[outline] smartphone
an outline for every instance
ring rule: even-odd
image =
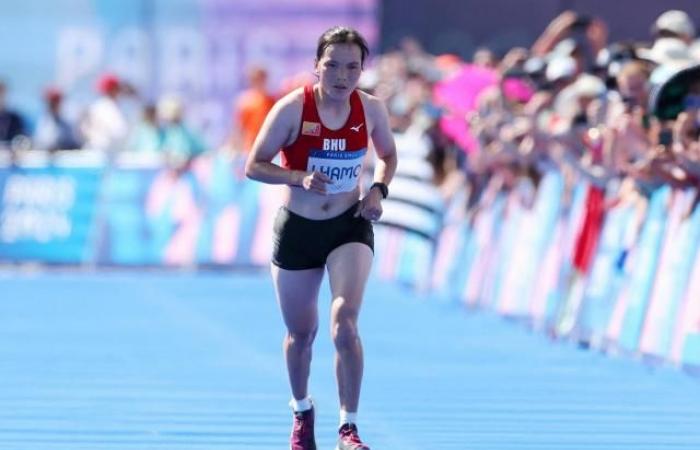
[[[669,148],[671,145],[673,141],[673,137],[672,130],[668,129],[663,129],[659,132],[658,139],[658,144],[667,148]]]

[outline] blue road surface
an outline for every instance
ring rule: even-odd
[[[147,450],[286,449],[291,423],[288,386],[281,348],[284,330],[267,273],[111,272],[74,272],[24,273],[8,270],[0,273],[0,450]],[[412,293],[389,283],[370,281],[360,323],[365,349],[366,365],[359,425],[361,434],[374,450],[537,450],[700,449],[700,381],[673,368],[651,368],[629,358],[611,358],[567,344],[553,343],[543,336],[486,312],[475,313]],[[335,443],[338,409],[328,326],[328,290],[325,286],[320,304],[322,324],[315,347],[310,390],[318,405],[317,438],[320,449],[331,450]]]

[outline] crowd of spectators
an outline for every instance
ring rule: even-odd
[[[562,201],[564,215],[571,209],[575,191],[585,188],[581,218],[577,225],[571,259],[571,273],[565,278],[564,297],[549,331],[556,336],[569,336],[575,333],[584,290],[590,274],[606,215],[613,208],[623,206],[638,211],[637,229],[627,232],[625,248],[633,248],[641,235],[641,228],[653,194],[666,185],[676,190],[695,189],[695,199],[686,212],[687,218],[700,202],[700,42],[696,39],[695,24],[684,11],[667,10],[653,22],[648,41],[609,42],[605,20],[565,11],[553,20],[530,48],[514,48],[500,56],[486,48],[478,49],[470,62],[453,55],[428,55],[414,40],[406,40],[398,50],[380,56],[373,67],[365,73],[364,86],[387,101],[397,139],[399,154],[425,136],[431,141],[425,157],[433,166],[432,178],[446,202],[467,197],[462,207],[465,219],[471,221],[490,208],[498,197],[515,198],[525,209],[533,206],[542,180],[550,173],[560,174],[564,182]]]
[[[424,157],[433,167],[433,181],[447,199],[466,183],[470,188],[470,207],[476,207],[484,192],[510,186],[527,178],[535,188],[542,170],[553,165],[602,187],[615,180],[642,193],[663,182],[681,186],[697,184],[700,177],[700,143],[698,139],[700,96],[700,80],[693,68],[700,60],[700,50],[692,20],[683,11],[671,10],[658,17],[647,42],[608,42],[605,21],[567,11],[555,18],[530,48],[514,48],[500,56],[486,48],[477,49],[471,62],[450,54],[434,55],[425,52],[415,40],[405,39],[398,49],[375,57],[365,70],[360,86],[386,100],[394,129],[401,142],[429,141]],[[139,118],[122,107],[124,98],[139,98],[127,81],[106,73],[96,81],[97,97],[74,124],[62,114],[63,93],[55,87],[44,91],[45,111],[31,131],[21,116],[6,105],[6,85],[0,82],[0,144],[3,148],[48,150],[86,148],[112,153],[124,150],[165,154],[176,160],[189,160],[205,151],[204,139],[185,120],[184,103],[175,97],[165,97],[153,104],[143,102]],[[236,100],[229,139],[220,148],[245,154],[274,99],[310,78],[290,78],[280,90],[271,95],[265,69],[257,66],[249,71],[249,88]],[[435,94],[436,87],[476,67],[492,75],[493,83],[474,92],[478,96],[467,112],[439,100]],[[444,127],[443,120],[457,116],[473,144],[467,146]]]
[[[698,139],[700,96],[700,45],[695,39],[695,27],[687,13],[671,9],[655,20],[649,42],[608,42],[606,25],[603,20],[566,11],[553,20],[531,48],[514,48],[501,57],[484,48],[477,51],[472,61],[462,61],[455,55],[428,55],[413,41],[407,40],[398,51],[382,55],[365,78],[366,87],[387,100],[395,130],[400,133],[417,126],[431,137],[433,144],[430,159],[435,162],[435,182],[450,184],[450,172],[462,172],[473,189],[472,202],[477,203],[483,190],[513,183],[525,175],[536,186],[539,174],[551,164],[586,178],[596,186],[605,186],[613,180],[630,180],[642,193],[664,182],[679,186],[697,185],[700,175],[700,143]],[[436,85],[447,82],[469,66],[477,66],[496,73],[496,82],[480,91],[475,105],[466,114],[437,100],[433,94]],[[477,143],[468,149],[441,131],[440,120],[455,114],[462,114],[465,127]]]
[[[156,156],[176,166],[183,166],[206,150],[203,138],[193,127],[186,123],[184,103],[178,96],[165,95],[155,103],[142,100],[137,92],[128,82],[111,73],[105,73],[98,78],[95,84],[95,97],[75,121],[70,120],[63,112],[64,94],[58,87],[48,86],[42,94],[44,106],[42,114],[36,119],[34,127],[28,126],[28,121],[18,112],[8,107],[5,102],[7,86],[0,81],[0,151],[5,150],[16,156],[24,151],[44,151],[52,153],[58,151],[90,150],[111,158],[118,154],[126,152],[136,154]],[[138,110],[134,110],[133,105],[137,105]]]

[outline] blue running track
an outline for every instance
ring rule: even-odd
[[[26,274],[9,271],[0,273],[0,450],[147,450],[286,449],[291,420],[288,386],[281,351],[283,328],[267,274],[145,272],[79,273],[61,272]],[[488,313],[469,313],[460,307],[421,297],[393,285],[371,281],[360,322],[366,355],[366,369],[360,413],[360,433],[374,450],[601,450],[700,449],[700,380],[670,368],[650,368],[628,358],[615,359],[559,343]],[[310,390],[318,406],[317,435],[320,450],[334,448],[337,413],[332,349],[328,335],[328,289],[320,303],[322,322],[315,349]]]

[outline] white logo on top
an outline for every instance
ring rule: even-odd
[[[363,123],[359,124],[359,125],[352,127],[349,128],[355,132],[359,132],[359,131],[362,127],[365,124]]]
[[[334,151],[346,151],[346,139],[323,139],[323,150]]]

